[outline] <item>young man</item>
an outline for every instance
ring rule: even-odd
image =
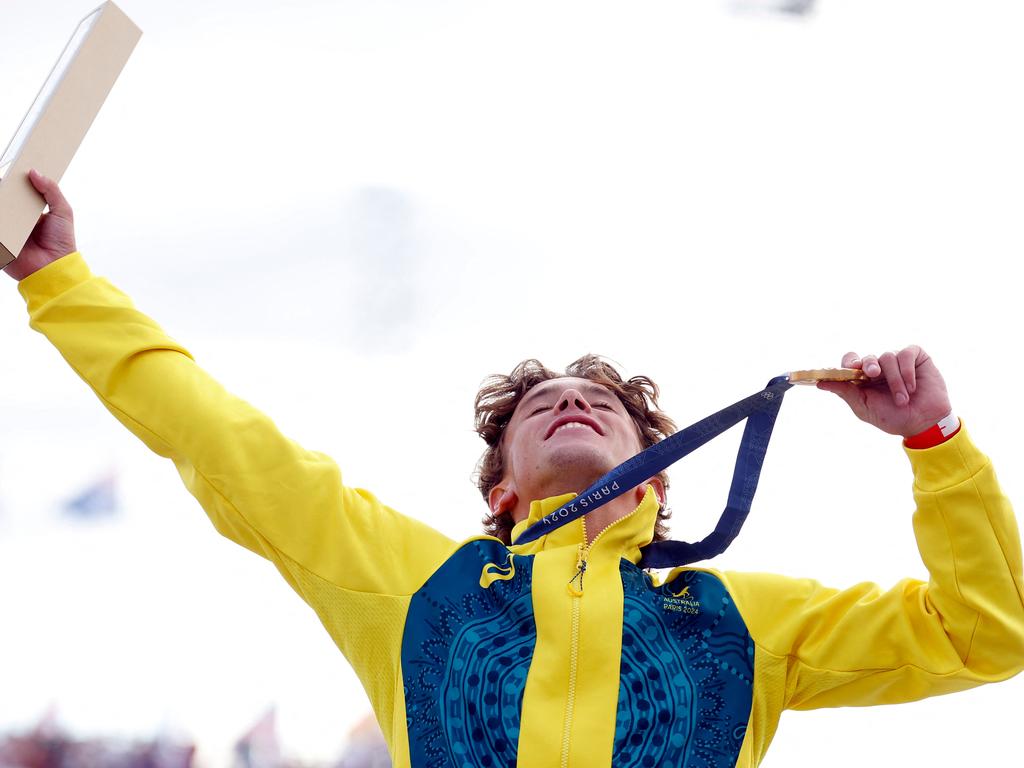
[[[51,208],[18,259],[7,268],[27,302],[32,327],[46,335],[113,414],[155,452],[170,459],[219,532],[270,560],[316,612],[365,685],[397,766],[756,766],[763,759],[783,709],[902,702],[1006,679],[1024,668],[1024,599],[1019,532],[991,464],[952,415],[943,379],[926,353],[916,346],[877,357],[846,354],[841,365],[862,368],[872,383],[821,385],[842,397],[858,417],[891,434],[901,435],[915,475],[915,530],[930,582],[905,579],[888,592],[866,583],[839,592],[809,580],[691,568],[675,569],[663,582],[638,567],[640,548],[659,536],[666,478],[654,476],[596,512],[527,544],[515,544],[524,529],[620,462],[673,431],[672,423],[657,408],[655,385],[641,376],[627,381],[596,357],[581,358],[562,377],[528,360],[507,376],[493,377],[477,398],[477,429],[489,444],[479,474],[493,535],[456,542],[344,484],[333,460],[289,441],[264,414],[227,392],[196,365],[190,354],[108,282],[92,275],[74,243],[71,209],[52,181],[31,177]]]

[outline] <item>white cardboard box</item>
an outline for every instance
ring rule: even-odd
[[[140,29],[112,2],[105,2],[81,21],[0,160],[0,268],[6,266],[19,254],[45,207],[45,202],[28,180],[28,171],[32,168],[53,179],[60,180],[142,34]]]

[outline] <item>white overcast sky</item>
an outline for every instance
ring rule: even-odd
[[[879,352],[918,343],[932,354],[975,441],[992,457],[1006,493],[1021,500],[1019,283],[1024,195],[1021,8],[1006,1],[822,0],[808,19],[736,14],[721,0],[653,1],[323,0],[123,0],[144,35],[62,182],[76,214],[78,245],[93,269],[122,288],[226,386],[270,414],[286,434],[337,459],[349,481],[458,538],[474,534],[484,507],[469,477],[483,444],[472,432],[472,398],[482,378],[532,355],[558,367],[591,350],[660,382],[664,405],[682,426],[749,394],[786,369],[838,365],[844,351]],[[218,536],[173,470],[116,423],[46,341],[31,330],[14,282],[3,276],[0,304],[4,401],[0,416],[0,732],[30,725],[54,702],[65,725],[85,734],[150,734],[162,728],[199,740],[207,766],[224,766],[231,741],[275,702],[286,750],[313,758],[331,757],[368,706],[356,679],[313,614],[267,563]],[[798,388],[786,397],[749,524],[718,567],[809,576],[835,586],[926,577],[912,534],[911,473],[898,439],[873,430],[828,393]],[[1016,761],[1023,678],[906,706],[784,714],[765,767],[1004,764]],[[0,142],[13,133],[90,0],[3,0],[0,39]],[[704,536],[724,505],[739,432],[737,428],[677,467],[670,496],[679,539]],[[120,473],[123,513],[117,522],[69,526],[55,505],[112,465]]]

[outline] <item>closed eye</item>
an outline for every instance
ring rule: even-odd
[[[550,409],[550,406],[544,405],[545,406],[540,406],[530,413],[529,416],[532,416]]]
[[[597,403],[593,404],[593,407],[602,408],[608,410],[614,410],[613,406],[609,403],[600,402],[602,403]]]

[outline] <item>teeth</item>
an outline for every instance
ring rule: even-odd
[[[556,428],[555,432],[561,431],[567,429],[576,429],[580,428],[589,429],[593,430],[591,426],[578,422],[568,422]]]

